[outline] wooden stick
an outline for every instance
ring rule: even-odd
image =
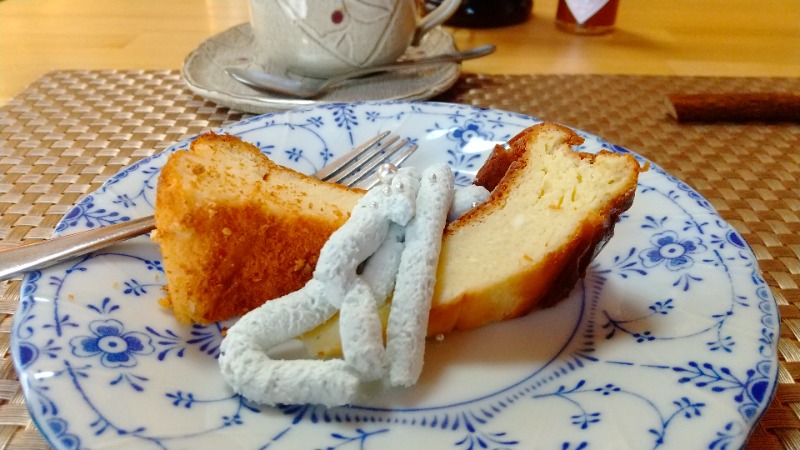
[[[789,93],[721,93],[689,94],[676,93],[668,95],[668,113],[679,122],[747,122],[751,121],[772,122],[800,122],[800,95]]]

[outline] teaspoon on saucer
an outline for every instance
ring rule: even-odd
[[[450,62],[456,62],[481,57],[492,53],[496,47],[490,44],[477,47],[468,50],[417,59],[410,59],[388,64],[357,69],[347,73],[327,79],[305,78],[298,80],[288,78],[264,72],[244,69],[236,67],[228,67],[224,70],[235,80],[256,90],[278,93],[300,98],[313,98],[338,84],[347,80],[381,72],[404,69],[412,67]]]

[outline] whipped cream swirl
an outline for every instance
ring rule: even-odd
[[[362,396],[364,383],[379,380],[390,386],[411,386],[418,380],[423,364],[427,324],[441,245],[441,237],[454,196],[454,179],[452,171],[444,164],[426,169],[419,177],[412,168],[384,174],[383,182],[371,190],[358,202],[347,222],[331,236],[322,249],[312,279],[302,288],[283,297],[269,301],[244,316],[230,328],[221,346],[219,361],[223,377],[233,390],[252,401],[268,405],[310,403],[332,406],[352,403]],[[267,354],[269,350],[318,326],[330,319],[338,310],[344,359],[322,360],[273,360]],[[391,293],[392,297],[385,346],[378,310]],[[456,202],[463,205],[484,199],[488,193],[464,192],[469,199]]]

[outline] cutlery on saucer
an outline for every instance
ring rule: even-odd
[[[247,86],[257,90],[277,93],[300,98],[313,98],[347,80],[377,73],[448,62],[455,62],[482,57],[495,51],[496,46],[489,44],[462,51],[415,59],[402,60],[391,64],[361,68],[338,76],[326,79],[304,78],[297,80],[261,71],[248,70],[237,67],[228,67],[224,70],[235,80]]]

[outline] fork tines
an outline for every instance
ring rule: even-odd
[[[399,166],[418,148],[416,144],[409,146],[407,139],[401,139],[387,131],[373,138],[337,159],[338,162],[327,166],[317,173],[318,178],[327,181],[349,186],[356,186],[368,189],[379,181],[373,175],[376,168],[384,163],[390,163]]]

